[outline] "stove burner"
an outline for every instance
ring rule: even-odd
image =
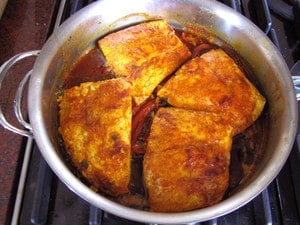
[[[268,0],[268,4],[271,10],[272,10],[277,14],[286,19],[290,21],[294,21],[295,17],[293,7],[294,9],[294,7],[293,3],[287,3],[282,0]]]
[[[268,4],[271,10],[283,18],[291,22],[293,22],[295,27],[294,28],[297,37],[300,41],[300,0],[290,0],[289,3],[286,2],[282,0],[268,0]]]

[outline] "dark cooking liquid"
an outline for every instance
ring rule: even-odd
[[[105,62],[103,56],[100,51],[97,47],[96,47],[92,49],[85,55],[76,62],[74,66],[71,70],[70,73],[65,74],[64,90],[65,89],[67,89],[71,87],[79,85],[84,82],[92,82],[113,78],[114,74],[109,70],[105,66]]]
[[[242,133],[233,138],[233,144],[231,153],[230,174],[229,188],[225,197],[231,194],[235,190],[237,189],[239,184],[246,181],[252,174],[260,160],[262,155],[267,136],[267,127],[268,123],[267,104],[265,109],[258,119],[252,126]],[[65,75],[64,89],[78,85],[83,82],[98,81],[108,79],[115,77],[112,71],[111,71],[106,67],[104,58],[100,50],[96,47],[94,47],[86,54],[81,57],[69,73]],[[143,198],[132,198],[132,196],[144,196],[146,195],[143,183],[142,170],[143,157],[140,155],[133,155],[132,162],[132,170],[133,172],[130,187],[132,194],[130,198],[119,199],[122,203],[135,207],[144,208]],[[179,31],[175,32],[181,40],[186,44],[191,51],[193,56],[201,54],[217,46],[210,44],[202,35],[200,36]],[[247,65],[233,50],[223,49],[236,59],[242,70],[247,74],[249,79],[254,82],[251,71]]]

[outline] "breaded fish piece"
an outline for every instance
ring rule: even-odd
[[[230,152],[232,144],[232,127],[222,123],[219,118],[218,114],[199,111],[193,111],[177,108],[160,108],[155,116],[152,124],[148,141],[148,147],[144,159],[144,174],[145,184],[148,191],[149,205],[151,211],[166,212],[174,212],[185,211],[208,206],[219,202],[222,198],[229,184],[229,174]]]
[[[60,116],[60,125],[59,130],[65,143],[68,152],[71,157],[72,161],[77,168],[93,187],[106,193],[115,196],[128,192],[128,187],[131,171],[130,167],[131,151],[131,126],[132,108],[131,85],[122,78],[117,78],[103,81],[83,83],[81,85],[65,90],[63,96],[59,98]]]
[[[162,98],[166,98],[169,104],[177,107],[212,112],[216,112],[221,113],[223,118],[229,122],[234,129],[235,134],[242,132],[256,120],[263,110],[265,103],[265,99],[247,78],[231,57],[226,54],[222,49],[215,49],[206,53],[189,61],[181,67],[171,79],[159,90],[158,95]]]
[[[191,54],[187,47],[186,47],[176,35],[172,27],[166,22],[166,21],[160,20],[158,21],[154,21],[142,23],[110,34],[99,40],[98,44],[106,59],[107,64],[118,77],[125,76],[134,85],[132,90],[135,101],[139,104],[144,101],[164,78],[173,72],[188,59]]]

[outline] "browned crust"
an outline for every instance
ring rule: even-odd
[[[174,29],[165,21],[160,20],[156,21],[146,22],[110,34],[99,40],[98,43],[106,59],[108,65],[116,75],[117,77],[124,76],[133,84],[133,95],[137,103],[139,104],[145,100],[162,80],[173,72],[183,63],[188,59],[191,54],[187,48],[176,35]]]
[[[131,136],[131,117],[132,103],[130,84],[122,79],[112,79],[104,81],[85,83],[75,87],[65,90],[63,95],[60,99],[60,131],[73,162],[77,168],[89,181],[94,187],[111,195],[119,195],[128,192],[128,187],[131,170],[130,172],[131,146],[130,142]]]
[[[164,212],[176,212],[190,210],[205,207],[213,204],[221,200],[228,186],[230,153],[232,141],[232,128],[225,124],[219,123],[218,115],[213,113],[199,112],[173,108],[160,108],[157,113],[152,124],[151,131],[148,141],[148,148],[144,158],[144,171],[145,183],[148,191],[150,210]]]
[[[235,134],[240,133],[252,124],[258,117],[261,113],[264,107],[265,99],[251,83],[232,58],[227,55],[222,49],[216,49],[208,52],[187,62],[177,71],[175,76],[170,79],[158,93],[159,97],[166,98],[169,103],[176,107],[212,112],[218,112],[234,129]]]

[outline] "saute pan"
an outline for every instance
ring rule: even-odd
[[[25,77],[29,78],[28,109],[30,124],[25,123],[20,114],[19,119],[25,127],[23,131],[9,124],[1,113],[1,124],[8,129],[25,136],[33,136],[43,156],[51,168],[62,181],[74,192],[90,203],[108,212],[128,219],[147,223],[170,224],[177,224],[204,221],[227,214],[246,204],[263,191],[279,172],[287,159],[294,141],[298,116],[297,107],[297,100],[294,85],[288,68],[279,52],[266,35],[259,30],[251,21],[224,5],[212,0],[102,0],[91,4],[78,12],[65,21],[49,38],[41,50],[23,53],[11,59],[2,65],[0,72],[2,81],[10,67],[20,59],[33,55],[37,56],[33,70]],[[204,26],[223,41],[217,44],[227,43],[250,65],[256,80],[267,100],[268,114],[268,133],[263,151],[263,155],[252,176],[232,194],[219,203],[209,207],[186,212],[172,213],[157,213],[130,208],[113,201],[102,195],[93,191],[72,173],[61,151],[58,135],[57,108],[57,96],[63,84],[63,72],[68,71],[76,60],[95,44],[96,40],[108,33],[136,23],[155,19],[164,19],[178,29],[184,29],[189,26]]]

